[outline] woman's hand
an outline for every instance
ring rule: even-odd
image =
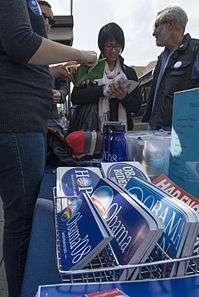
[[[126,96],[128,93],[128,88],[121,87],[119,83],[118,82],[114,82],[110,85],[111,93],[112,93],[112,97],[114,97],[120,100],[123,100]]]

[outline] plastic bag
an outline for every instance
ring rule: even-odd
[[[85,131],[94,131],[92,130],[99,131],[100,129],[98,111],[98,107],[97,103],[88,103],[90,104],[79,105],[75,108],[74,112],[70,121],[68,130],[68,134],[72,132],[77,131],[82,129]]]

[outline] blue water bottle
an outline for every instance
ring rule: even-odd
[[[125,129],[125,125],[120,123],[120,121],[109,126],[109,162],[117,162],[126,161],[126,146]]]

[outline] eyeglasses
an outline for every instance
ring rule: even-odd
[[[104,49],[105,49],[110,51],[114,49],[115,51],[119,52],[121,50],[121,46],[119,45],[108,45],[110,44],[106,45],[105,44]]]
[[[49,16],[48,16],[44,13],[42,13],[43,17],[46,22],[47,19],[50,26],[51,26],[55,25],[55,21],[53,17]]]

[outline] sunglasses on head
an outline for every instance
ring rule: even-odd
[[[52,26],[55,24],[55,20],[52,18],[54,17],[48,16],[44,13],[42,13],[44,20],[48,20],[49,25]]]

